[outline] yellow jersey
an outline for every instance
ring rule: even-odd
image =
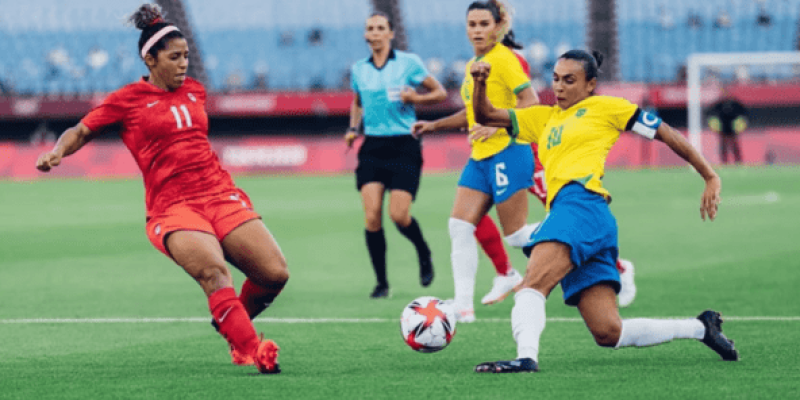
[[[557,106],[533,106],[525,109],[509,110],[513,132],[519,135],[518,139],[538,143],[539,158],[544,168],[546,184],[548,189],[546,207],[549,211],[552,201],[563,186],[574,181],[583,184],[586,189],[597,193],[609,200],[610,194],[602,185],[605,161],[612,146],[618,139],[621,131],[630,130],[636,122],[637,106],[622,98],[606,96],[591,96],[563,111]]]
[[[471,66],[478,61],[486,62],[492,66],[491,72],[487,82],[486,92],[491,104],[498,108],[515,108],[517,103],[516,95],[530,85],[530,80],[523,70],[521,64],[512,50],[501,44],[496,44],[494,48],[483,56],[474,58],[467,63],[465,71],[465,77],[461,87],[461,96],[466,108],[466,114],[470,130],[474,126],[475,122],[472,100],[474,81],[470,72]],[[513,140],[506,130],[502,128],[484,142],[472,141],[472,152],[471,157],[476,160],[485,159],[498,153],[507,147]]]

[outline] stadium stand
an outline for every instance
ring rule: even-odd
[[[369,53],[363,41],[363,22],[372,8],[369,0],[228,0],[223,2],[208,0],[184,0],[206,64],[212,91],[348,89],[347,72],[351,64]],[[137,30],[123,25],[124,18],[142,2],[138,0],[85,0],[70,2],[59,0],[30,0],[23,2],[6,2],[0,11],[0,82],[4,94],[38,95],[68,93],[83,94],[111,91],[147,72],[136,55]],[[694,52],[787,51],[797,49],[799,0],[680,0],[660,1],[618,0],[621,79],[629,82],[669,82],[680,78],[680,70],[687,56]],[[464,25],[468,0],[401,0],[401,5],[409,41],[409,50],[420,55],[440,81],[461,80],[464,63],[472,56]],[[535,70],[546,71],[564,49],[585,47],[587,18],[585,0],[536,1],[510,0],[515,16],[514,29],[518,40],[526,46],[524,53]],[[749,71],[749,80],[795,77],[796,71],[786,68]],[[719,72],[734,75],[734,71]]]

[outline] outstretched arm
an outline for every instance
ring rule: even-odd
[[[700,211],[702,220],[705,220],[707,215],[712,222],[716,216],[720,200],[721,182],[719,177],[705,158],[679,133],[664,122],[657,129],[655,138],[663,142],[667,145],[677,154],[692,165],[697,172],[704,178],[706,185],[702,198]]]
[[[508,110],[495,108],[489,100],[486,94],[486,80],[488,79],[491,69],[491,65],[483,62],[477,62],[472,65],[470,73],[473,77],[474,82],[473,97],[473,108],[476,122],[484,126],[499,127],[511,127],[511,121]]]
[[[76,152],[99,134],[91,131],[84,124],[79,122],[76,126],[68,129],[61,135],[54,147],[51,151],[41,154],[38,159],[36,164],[36,168],[44,172],[48,172],[54,167],[59,165],[62,158],[70,155]]]
[[[463,109],[449,116],[438,119],[434,121],[417,121],[412,127],[412,134],[418,138],[424,134],[431,132],[468,128],[468,122],[466,114],[466,109]]]

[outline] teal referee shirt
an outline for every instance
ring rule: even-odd
[[[392,49],[385,64],[381,68],[377,68],[372,57],[363,59],[355,63],[351,68],[351,81],[352,89],[359,95],[364,112],[363,117],[365,135],[383,137],[405,135],[410,135],[412,126],[416,120],[415,110],[413,104],[404,104],[400,98],[401,91],[407,87],[417,87],[430,75],[418,55]]]

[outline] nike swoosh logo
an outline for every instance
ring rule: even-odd
[[[504,189],[496,191],[496,195],[499,196],[503,194],[507,191],[507,188],[504,188]]]
[[[228,314],[232,309],[234,307],[231,307],[227,309],[222,316],[218,319],[218,323],[221,324],[222,324],[224,320]]]
[[[154,106],[158,103],[160,102],[158,101],[154,101],[156,102],[150,103],[147,104],[147,108],[150,108]]]

